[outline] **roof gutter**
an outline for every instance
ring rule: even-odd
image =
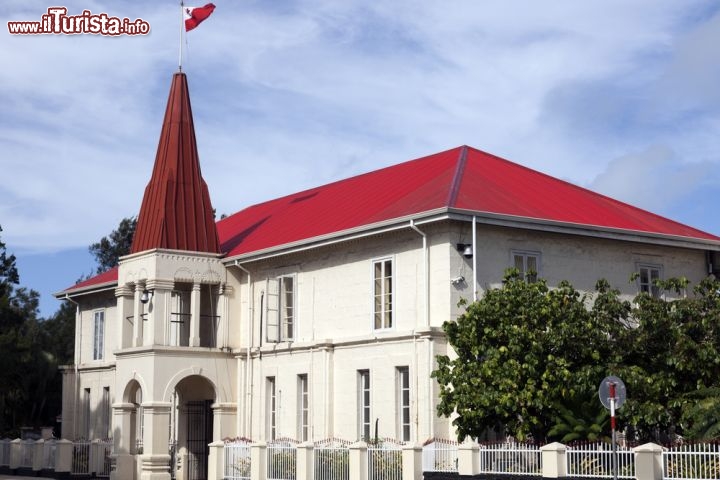
[[[426,212],[426,218],[420,222],[408,216],[374,224],[370,227],[360,227],[290,243],[253,252],[241,254],[227,258],[223,261],[228,264],[241,260],[246,264],[282,255],[301,252],[321,247],[404,229],[408,227],[407,221],[411,220],[417,225],[447,219],[447,209],[439,209]]]

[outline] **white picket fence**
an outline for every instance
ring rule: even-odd
[[[689,444],[677,446],[664,450],[662,455],[663,459],[663,465],[664,479],[669,480],[715,480],[720,479],[720,444],[716,443],[710,444],[705,443],[701,444]]]
[[[339,439],[328,439],[314,443],[314,480],[349,480],[350,475],[349,464],[349,447],[351,442]]]
[[[368,445],[367,452],[368,470],[368,480],[402,480],[402,443],[387,439],[382,439],[378,443]]]
[[[224,448],[224,474],[223,478],[226,480],[250,480],[251,452],[251,442],[247,439],[235,439],[237,440],[226,441]]]
[[[617,446],[617,456],[613,455],[611,444],[597,442],[599,443],[577,444],[569,446],[566,454],[567,468],[568,475],[573,477],[606,478],[613,476],[614,457],[617,457],[617,478],[635,478],[635,469],[634,454],[632,449]]]
[[[296,476],[297,441],[290,439],[278,439],[267,444],[266,454],[267,458],[267,465],[266,469],[267,475],[267,480],[295,480]]]
[[[432,439],[423,446],[422,459],[423,471],[428,472],[457,472],[458,468],[458,449],[459,443],[455,441],[439,439]]]

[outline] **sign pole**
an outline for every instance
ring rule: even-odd
[[[613,476],[614,480],[617,480],[618,476],[618,470],[616,434],[615,409],[616,389],[616,384],[613,382],[609,382],[609,392],[611,424],[612,450],[612,466]]]

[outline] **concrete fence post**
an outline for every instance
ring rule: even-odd
[[[225,443],[222,441],[216,441],[209,444],[208,469],[208,479],[213,480],[222,480],[224,476],[224,451]]]
[[[265,442],[259,442],[251,444],[251,474],[250,476],[251,480],[266,480],[266,475],[267,459],[266,450],[267,446]]]
[[[314,444],[311,442],[304,442],[297,445],[296,454],[296,480],[314,480]]]
[[[562,478],[567,476],[567,466],[566,457],[567,447],[561,443],[553,442],[553,443],[540,447],[541,453],[542,476],[545,478]]]
[[[661,446],[653,443],[647,443],[633,449],[635,460],[635,478],[638,480],[662,480],[663,476],[663,469],[662,454],[663,450]]]
[[[349,480],[368,480],[368,460],[367,443],[360,441],[349,446]]]
[[[402,447],[402,480],[422,480],[423,476],[422,457],[422,446],[417,444],[408,444]]]
[[[479,454],[480,446],[474,442],[462,443],[458,448],[458,475],[477,475],[480,473]]]
[[[73,444],[70,440],[61,439],[56,442],[55,472],[56,473],[70,473],[71,471],[73,450]]]
[[[41,439],[36,441],[33,450],[32,464],[32,468],[34,472],[38,472],[43,469],[44,465],[43,464],[44,456],[45,440]]]

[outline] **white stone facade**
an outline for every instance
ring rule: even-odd
[[[707,274],[706,245],[585,231],[564,232],[547,228],[478,224],[474,236],[469,219],[443,219],[422,224],[409,223],[394,230],[282,254],[230,259],[186,252],[152,251],[123,258],[116,286],[70,293],[70,298],[78,304],[75,365],[64,370],[63,438],[112,436],[118,453],[116,478],[129,478],[143,471],[142,478],[165,478],[169,444],[176,443],[179,479],[198,461],[188,438],[196,422],[189,412],[204,404],[213,425],[200,439],[206,443],[240,435],[258,441],[284,437],[313,441],[333,437],[354,441],[368,434],[403,439],[421,443],[430,437],[453,438],[450,420],[435,416],[439,390],[431,377],[436,355],[449,353],[441,325],[461,314],[460,299],[472,300],[474,284],[481,293],[500,284],[505,269],[512,266],[516,252],[537,256],[539,273],[551,286],[566,278],[581,290],[591,291],[599,278],[605,278],[629,297],[637,294],[638,284],[628,280],[640,265],[653,265],[665,277],[684,275],[695,283]],[[102,354],[98,354],[98,311],[104,316]],[[473,243],[474,258],[464,257],[456,245]],[[382,328],[376,328],[376,300],[390,312],[379,319]],[[147,303],[140,302],[144,289],[152,294]]]

